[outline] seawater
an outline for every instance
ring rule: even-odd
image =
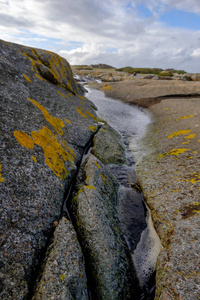
[[[144,292],[140,299],[153,299],[155,286],[152,282],[152,278],[155,274],[155,269],[157,257],[161,249],[161,243],[153,225],[149,208],[145,205],[141,195],[134,194],[127,185],[126,179],[123,175],[123,167],[119,169],[115,167],[114,171],[116,176],[122,184],[121,189],[126,198],[125,200],[122,200],[121,210],[123,210],[124,217],[126,218],[125,223],[130,233],[125,237],[130,250],[131,250],[132,256],[141,286]],[[86,85],[87,92],[87,98],[93,102],[97,108],[97,115],[104,120],[118,132],[119,132],[126,147],[127,158],[129,163],[127,167],[128,173],[132,168],[133,174],[135,171],[135,167],[134,154],[129,146],[133,145],[144,134],[147,127],[151,120],[149,113],[145,110],[133,105],[128,104],[106,97],[102,91],[92,89]],[[134,237],[134,241],[130,240],[133,235]],[[130,197],[135,197],[134,201]],[[141,219],[138,220],[134,215]],[[136,181],[136,175],[134,175]]]

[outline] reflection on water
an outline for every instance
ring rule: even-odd
[[[90,88],[86,87],[88,91],[87,98],[93,102],[98,108],[98,115],[103,119],[104,119],[115,129],[123,136],[121,137],[131,138],[137,135],[141,135],[145,130],[146,125],[151,121],[147,113],[143,110],[137,107],[118,101],[105,97],[104,93],[100,91],[96,90],[91,90]]]

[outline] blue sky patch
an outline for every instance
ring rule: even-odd
[[[192,13],[181,11],[177,9],[172,9],[174,10],[169,10],[164,13],[164,14],[160,16],[159,21],[160,21],[166,24],[170,27],[177,27],[182,28],[195,30],[199,30],[200,28],[200,16],[194,13]]]
[[[139,13],[139,17],[151,18],[153,16],[151,11],[142,3],[138,5],[137,8]]]

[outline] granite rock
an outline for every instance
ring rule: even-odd
[[[5,42],[0,40],[0,99],[1,111],[0,134],[1,138],[0,147],[1,158],[0,165],[0,183],[1,187],[0,224],[1,248],[0,257],[1,299],[24,299],[29,293],[29,286],[36,268],[40,262],[41,254],[45,248],[51,232],[53,222],[60,218],[64,194],[68,190],[77,168],[85,147],[97,130],[96,117],[93,104],[83,95],[82,89],[73,78],[68,62],[56,54],[50,52]]]
[[[70,205],[70,210],[84,254],[86,260],[87,274],[91,291],[95,299],[139,299],[139,291],[138,280],[131,256],[121,230],[117,210],[117,197],[118,185],[112,174],[108,172],[103,163],[91,154],[81,168],[77,180],[76,191]]]

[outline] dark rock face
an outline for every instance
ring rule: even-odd
[[[77,192],[74,196],[70,206],[70,211],[74,221],[87,264],[88,277],[90,281],[90,286],[94,299],[139,299],[139,292],[138,281],[131,257],[121,231],[120,224],[117,212],[117,196],[118,186],[117,182],[111,174],[106,169],[103,163],[91,154],[82,167],[78,177],[78,182],[82,182],[76,186]]]
[[[56,54],[0,41],[0,79],[1,87],[0,92],[1,118],[0,131],[1,135],[0,150],[1,154],[0,169],[1,200],[0,209],[0,226],[1,246],[0,259],[1,299],[23,299],[29,292],[29,285],[35,266],[39,263],[40,255],[44,248],[52,228],[53,222],[59,219],[62,206],[64,193],[68,188],[72,180],[85,146],[97,129],[96,118],[92,103],[83,96],[82,89],[74,80],[68,63]]]
[[[76,234],[70,221],[64,218],[62,218],[55,230],[53,242],[48,250],[49,254],[47,259],[41,279],[39,283],[35,294],[32,300],[47,299],[77,299],[88,300],[87,281],[85,271],[85,267],[84,260],[80,246],[77,240]]]

